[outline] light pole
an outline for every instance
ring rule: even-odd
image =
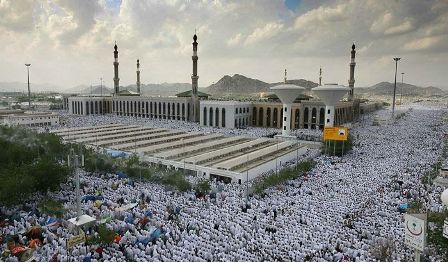
[[[402,100],[403,88],[403,83],[404,85],[403,78],[405,73],[403,71],[401,74],[402,78],[401,81],[402,79],[401,83],[402,83],[401,89],[400,100],[400,104],[402,104]]]
[[[25,64],[25,65],[27,68],[27,80],[28,94],[29,110],[31,110],[31,102],[30,87],[29,72],[29,67],[32,65],[30,64]]]
[[[397,75],[397,71],[398,61],[401,59],[398,57],[394,58],[393,58],[395,62],[396,68],[395,67],[395,72],[394,89],[393,96],[392,113],[392,119],[394,116],[395,105],[396,93],[396,89]]]

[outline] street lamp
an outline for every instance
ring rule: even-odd
[[[395,62],[396,67],[395,70],[395,74],[394,89],[393,96],[392,113],[392,119],[394,116],[395,105],[396,89],[397,75],[397,71],[398,61],[402,58],[397,57],[395,58],[393,58]]]
[[[27,84],[28,88],[28,92],[29,106],[29,110],[31,110],[31,103],[30,88],[29,73],[29,67],[32,65],[30,64],[25,64],[25,65],[27,68],[27,74],[28,78],[26,79],[28,79]]]
[[[405,73],[403,71],[401,74],[402,77],[401,81],[402,79],[401,83],[402,83],[401,89],[400,100],[400,104],[402,104],[402,100],[403,88],[403,82],[404,84],[403,79]]]

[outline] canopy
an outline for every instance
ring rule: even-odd
[[[82,226],[96,221],[96,219],[90,216],[86,215],[81,215],[79,218],[77,217],[69,219],[68,222],[69,222],[76,226]]]
[[[117,211],[125,211],[133,208],[137,206],[139,204],[137,203],[130,203],[128,204],[123,206],[115,209]]]
[[[126,173],[122,172],[116,172],[116,175],[120,178],[127,178],[128,177]]]

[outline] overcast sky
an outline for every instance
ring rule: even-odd
[[[446,87],[448,67],[448,0],[345,0],[337,1],[315,0],[239,0],[235,1],[219,0],[8,0],[0,0],[0,82],[26,82],[26,63],[31,63],[31,80],[35,83],[50,83],[66,88],[81,84],[98,84],[101,76],[110,87],[113,82],[113,44],[117,42],[119,53],[120,86],[135,83],[136,58],[140,58],[142,83],[181,82],[191,82],[192,37],[196,27],[198,36],[199,72],[199,86],[203,87],[217,81],[225,74],[232,75],[237,73],[268,82],[282,81],[284,68],[288,69],[288,79],[303,78],[317,82],[319,67],[323,67],[323,81],[347,85],[351,43],[355,42],[357,48],[355,86],[368,86],[381,81],[394,81],[394,56],[403,57],[399,64],[399,72],[405,72],[405,82],[427,86],[431,85]]]

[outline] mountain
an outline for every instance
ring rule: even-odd
[[[231,77],[228,75],[223,76],[217,83],[211,85],[205,89],[205,92],[212,94],[237,93],[250,93],[265,92],[269,88],[269,84],[265,82],[255,79],[250,78],[237,74],[236,74]]]
[[[178,93],[186,91],[191,90],[191,84],[189,83],[162,83],[160,84],[141,84],[141,92],[142,90],[143,95],[154,96],[173,96],[177,94]],[[137,91],[137,88],[135,84],[131,85],[129,85],[125,87],[120,87],[128,90]]]
[[[399,94],[403,93],[403,95],[418,96],[446,95],[448,93],[440,88],[429,86],[431,87],[422,87],[410,84],[405,83],[401,84],[402,83],[397,83],[396,93]],[[364,88],[356,88],[355,92],[364,93],[368,93],[376,95],[392,95],[394,88],[394,83],[386,82],[381,82],[370,87]]]
[[[217,83],[213,84],[208,87],[204,89],[204,92],[212,94],[224,94],[229,93],[246,94],[264,92],[270,92],[269,88],[282,83],[267,83],[260,80],[250,78],[239,74],[236,74],[232,76],[227,75],[223,76]],[[287,83],[289,84],[293,84],[305,87],[309,89],[318,85],[316,83],[302,79],[298,79],[296,80],[288,80]]]
[[[113,90],[103,85],[101,88],[101,85],[92,86],[92,87],[85,85],[79,85],[69,89],[63,90],[63,93],[76,94],[94,94],[98,95],[103,94],[109,94],[113,93]]]
[[[27,83],[23,82],[0,82],[0,92],[27,92],[28,88]],[[61,88],[57,86],[50,84],[38,84],[30,83],[30,88],[31,92],[42,92],[60,90]]]

